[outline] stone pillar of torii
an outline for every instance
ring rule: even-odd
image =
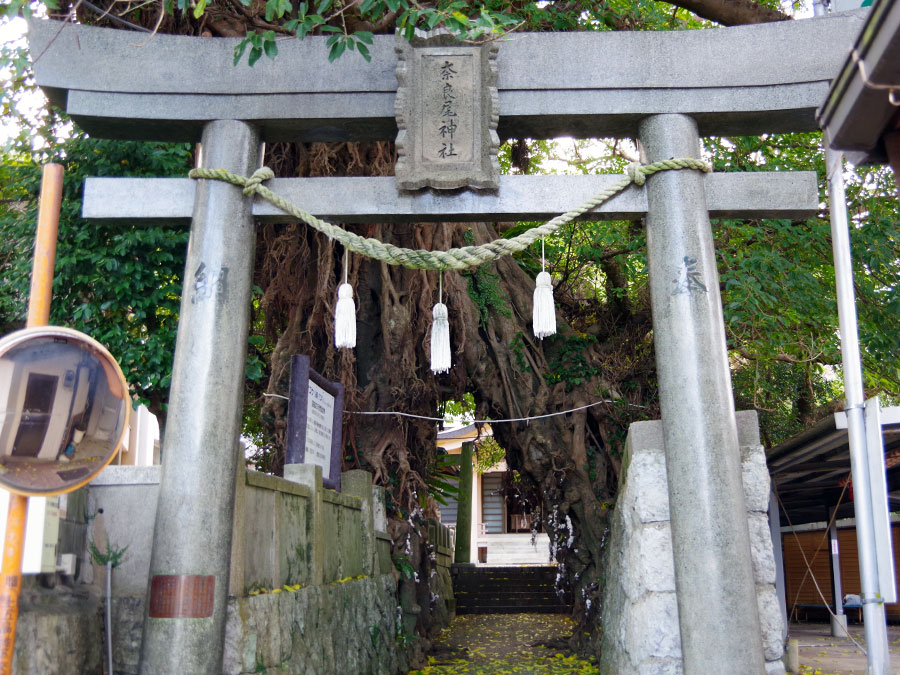
[[[704,174],[681,170],[651,175],[643,188],[632,187],[587,216],[594,220],[646,217],[654,335],[664,431],[684,672],[759,675],[765,671],[740,472],[740,459],[710,218],[806,218],[819,209],[815,174],[806,172]],[[284,220],[273,207],[221,182],[184,179],[88,179],[83,214],[95,219],[192,223],[173,372],[141,658],[141,673],[221,673],[235,479],[240,457],[239,434],[254,241],[254,222]],[[852,14],[756,26],[691,31],[516,34],[500,43],[496,60],[500,138],[631,137],[639,140],[645,162],[676,157],[700,157],[700,137],[816,130],[814,115],[863,19]],[[376,36],[369,63],[348,55],[330,65],[322,37],[282,44],[276,61],[232,66],[233,40],[158,35],[139,44],[133,32],[36,21],[29,30],[37,84],[93,137],[202,142],[202,165],[248,175],[259,166],[262,141],[395,140],[396,53],[394,37]],[[573,208],[614,180],[609,176],[501,176],[496,190],[447,194],[396,189],[393,178],[273,179],[268,185],[312,214],[338,222],[544,219]]]

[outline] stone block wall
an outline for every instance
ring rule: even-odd
[[[603,632],[600,671],[604,675],[681,675],[683,671],[670,524],[666,470],[661,421],[632,423],[629,431],[618,496],[612,519],[602,609]],[[747,506],[752,562],[756,584],[767,675],[783,675],[782,619],[775,591],[775,564],[767,514],[770,487],[764,449],[760,446],[756,412],[737,413],[744,489]]]
[[[435,602],[435,612],[437,623],[447,625],[455,614],[456,604],[452,586],[451,569],[453,562],[455,543],[455,532],[435,519],[429,518],[426,523],[428,544],[432,547],[435,565],[429,581],[429,589],[433,597],[443,599],[441,603]]]
[[[396,642],[397,604],[395,598],[396,583],[392,574],[384,574],[349,581],[307,586],[295,590],[228,598],[223,673],[227,675],[271,674],[320,675],[327,673],[390,675],[399,672],[403,659]],[[113,600],[114,661],[117,674],[138,674],[144,598],[117,598]]]
[[[101,675],[104,656],[103,624],[100,619],[102,609],[99,597],[87,587],[49,589],[42,587],[35,576],[27,575],[23,577],[12,672],[16,674],[27,673],[37,675],[47,675],[55,673],[70,673],[74,675]]]

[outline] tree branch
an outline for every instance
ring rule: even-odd
[[[671,4],[686,9],[701,17],[726,26],[750,24],[788,20],[792,18],[784,13],[759,4],[751,0],[663,0]]]
[[[766,360],[773,359],[782,362],[796,364],[812,362],[819,359],[817,357],[806,359],[795,357],[785,353],[778,353],[771,356],[764,356],[753,354],[742,348],[735,348],[732,350],[736,352],[742,357],[748,360]],[[837,365],[835,364],[822,361],[817,362],[828,365]]]

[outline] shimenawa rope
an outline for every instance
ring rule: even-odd
[[[245,195],[258,195],[285,212],[295,217],[356,253],[381,261],[414,269],[428,269],[432,270],[461,269],[478,266],[502,256],[522,251],[539,239],[548,236],[564,225],[600,205],[633,183],[642,187],[647,176],[666,170],[689,169],[710,172],[712,168],[702,160],[693,158],[678,158],[655,162],[647,165],[637,163],[627,166],[625,175],[612,185],[579,206],[541,225],[509,239],[498,239],[481,245],[460,247],[444,251],[430,251],[404,248],[363,237],[315,217],[272,191],[261,183],[274,177],[273,171],[267,167],[256,170],[251,177],[240,176],[223,169],[197,168],[190,171],[189,177],[224,181],[242,187]]]

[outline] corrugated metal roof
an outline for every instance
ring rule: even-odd
[[[851,468],[846,413],[838,412],[827,416],[811,427],[767,452],[767,461],[775,488],[792,524],[797,525],[804,523],[829,520],[829,509],[838,505],[838,518],[847,518],[855,516],[848,482]],[[900,407],[882,408],[882,428],[887,478],[889,507],[891,511],[900,510]],[[783,511],[781,517],[782,526],[788,524]]]

